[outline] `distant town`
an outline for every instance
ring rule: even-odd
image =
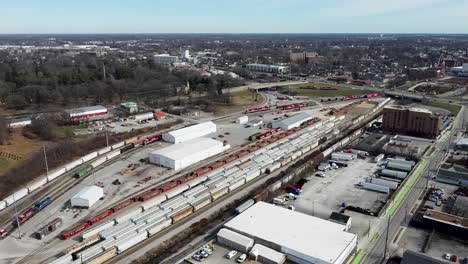
[[[468,35],[417,34],[70,34],[0,35],[0,263],[206,263],[210,264],[237,263],[290,263],[371,264],[468,263]]]

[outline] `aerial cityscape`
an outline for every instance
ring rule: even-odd
[[[86,1],[28,1],[4,3],[0,26],[0,264],[82,264],[153,264],[221,264],[238,263],[261,264],[468,264],[468,16],[468,2],[447,0],[373,1],[367,0],[333,1],[196,1]]]

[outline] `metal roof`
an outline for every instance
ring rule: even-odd
[[[250,238],[227,229],[226,228],[222,228],[217,234],[217,236],[226,239],[235,243],[249,248],[250,247],[254,244],[254,240]]]
[[[65,110],[66,113],[71,114],[82,113],[92,111],[105,111],[108,109],[103,106],[99,105],[95,105],[97,106],[90,106],[77,108],[69,109]]]
[[[297,114],[292,116],[278,121],[274,123],[281,124],[283,124],[287,126],[294,125],[298,123],[301,123],[312,119],[312,116],[306,113],[299,113]]]
[[[273,262],[278,263],[283,263],[285,259],[285,255],[284,254],[267,247],[260,244],[255,244],[251,250],[251,254],[255,255],[256,256],[261,256]]]
[[[191,156],[195,153],[199,152],[203,150],[209,149],[215,146],[219,146],[222,147],[222,142],[210,138],[206,138],[200,137],[202,138],[197,138],[193,139],[177,144],[151,152],[152,155],[158,155],[163,156],[170,159],[177,160],[183,159],[184,157]]]
[[[172,135],[174,137],[183,137],[190,134],[198,134],[197,132],[201,130],[207,130],[209,131],[213,129],[216,130],[216,126],[217,125],[210,121],[190,126],[180,129],[171,131],[166,134],[168,134]]]
[[[287,251],[292,252],[318,260],[334,263],[343,253],[356,246],[357,242],[357,235],[343,231],[343,225],[311,216],[267,203],[262,202],[258,202],[235,218],[226,223],[225,227],[243,234],[275,244],[281,247],[283,252]]]

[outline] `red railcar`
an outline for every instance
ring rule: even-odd
[[[112,209],[110,209],[100,215],[94,218],[89,221],[90,225],[93,225],[99,222],[104,219],[113,214],[113,213]]]
[[[62,235],[62,238],[65,240],[69,238],[74,236],[79,233],[91,226],[92,225],[88,222],[87,222],[73,230]]]
[[[197,176],[198,175],[191,173],[193,174],[189,174],[185,176],[184,176],[178,180],[180,184],[187,182],[196,178]]]
[[[143,140],[143,145],[146,145],[160,140],[162,136],[161,134],[157,134],[159,135],[154,135],[147,138]]]
[[[245,151],[242,151],[238,153],[237,152],[237,157],[240,158],[249,154],[249,152],[244,150]]]
[[[372,98],[380,96],[379,95],[379,93],[370,93],[372,94],[368,94],[367,97],[368,98]]]
[[[247,150],[250,154],[251,153],[256,151],[261,148],[258,146],[253,146],[251,147]]]
[[[226,164],[226,161],[222,160],[224,161],[219,161],[209,166],[210,169],[213,170],[214,170],[223,166]]]
[[[138,197],[138,200],[141,201],[145,201],[150,199],[162,193],[163,192],[159,189],[156,189],[154,188],[142,194]]]
[[[270,145],[271,144],[279,140],[281,135],[277,135],[279,136],[273,137],[267,141]]]
[[[33,216],[36,212],[36,208],[34,207],[32,207],[22,214],[23,215],[18,216],[18,221],[21,225],[22,224]],[[17,223],[16,218],[13,222],[13,223],[16,227]]]
[[[212,169],[209,167],[204,167],[204,168],[197,170],[194,174],[197,176],[201,176],[211,171]]]
[[[268,106],[262,106],[264,107],[252,108],[245,110],[244,114],[245,113],[253,113],[257,112],[270,110],[270,107]]]
[[[135,202],[136,198],[132,198],[130,199],[119,204],[118,204],[112,208],[111,209],[113,213],[114,213],[121,210],[122,209],[128,206],[129,206]]]
[[[238,157],[234,155],[229,157],[224,161],[227,163],[229,163],[238,159]]]
[[[176,187],[180,184],[179,182],[172,180],[174,181],[171,181],[165,184],[159,188],[162,192],[164,192],[170,190]]]

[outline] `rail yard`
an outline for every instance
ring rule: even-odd
[[[149,243],[156,238],[158,233],[170,229],[211,207],[216,207],[218,201],[233,194],[242,192],[246,187],[269,175],[276,175],[293,164],[300,162],[306,157],[315,157],[311,162],[316,165],[325,157],[342,148],[361,135],[370,121],[378,117],[384,105],[388,104],[390,99],[377,98],[376,94],[354,98],[346,98],[326,105],[327,109],[320,104],[295,99],[287,104],[279,101],[274,93],[263,93],[268,99],[266,105],[248,109],[241,113],[213,120],[216,132],[210,131],[202,135],[223,142],[225,148],[179,170],[168,169],[147,159],[152,153],[172,146],[167,135],[176,135],[178,129],[193,126],[195,122],[185,122],[166,131],[159,131],[135,137],[89,154],[47,174],[4,200],[1,229],[7,231],[0,243],[7,256],[1,256],[3,260],[16,263],[30,263],[33,257],[35,262],[52,263],[100,263],[123,256],[127,259],[142,244]],[[70,198],[87,186],[97,186],[103,189],[103,195],[89,208],[70,207]],[[236,119],[244,115],[250,120],[262,120],[260,125],[236,123]],[[285,123],[288,129],[274,128],[277,122]],[[14,207],[18,212],[18,219],[14,215]]]

